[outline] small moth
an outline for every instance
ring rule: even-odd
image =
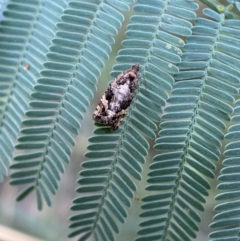
[[[136,196],[133,198],[137,201],[140,201],[142,199],[138,196]]]
[[[93,114],[93,120],[98,123],[106,125],[110,125],[111,130],[114,131],[118,129],[122,120],[126,114],[137,89],[138,85],[138,73],[140,68],[137,63],[127,70],[121,73],[112,81],[100,100],[100,101]]]
[[[27,62],[24,67],[24,71],[27,71],[29,68],[30,66]]]

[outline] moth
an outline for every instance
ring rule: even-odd
[[[23,71],[27,71],[29,69],[30,65],[27,63],[26,63],[23,69],[25,70]]]
[[[118,75],[110,84],[100,100],[98,105],[93,113],[93,120],[97,123],[106,125],[110,125],[110,129],[113,131],[117,130],[121,122],[126,114],[128,110],[132,100],[135,95],[136,90],[138,86],[138,73],[140,69],[139,65],[135,64],[130,68],[123,72]]]

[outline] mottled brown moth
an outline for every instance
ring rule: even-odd
[[[97,123],[106,125],[110,125],[111,130],[114,131],[118,129],[122,120],[126,114],[137,89],[138,85],[138,78],[139,66],[140,65],[136,64],[127,70],[119,74],[110,84],[100,100],[100,101],[93,114],[93,120]]]

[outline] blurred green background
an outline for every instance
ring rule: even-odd
[[[114,64],[116,63],[115,58],[119,49],[121,49],[121,41],[125,38],[124,33],[129,22],[129,18],[133,13],[132,11],[125,14],[125,21],[118,35],[109,59],[106,63],[106,67],[102,70],[102,74],[98,83],[98,90],[94,97],[82,123],[82,127],[80,131],[80,135],[76,137],[76,145],[73,149],[73,153],[71,159],[71,163],[66,167],[66,171],[62,178],[59,191],[53,198],[53,207],[49,209],[46,205],[42,212],[37,211],[35,195],[32,194],[20,203],[15,202],[15,198],[20,189],[14,186],[12,187],[8,185],[9,179],[5,179],[4,183],[0,184],[0,225],[4,225],[39,238],[46,241],[65,241],[69,232],[68,227],[68,217],[72,215],[69,209],[71,205],[71,200],[78,196],[74,189],[78,186],[76,182],[80,168],[81,162],[85,160],[84,155],[88,143],[88,139],[92,134],[94,127],[92,119],[92,113],[106,88],[108,83],[111,79],[109,75]],[[202,215],[202,221],[200,225],[200,230],[198,236],[197,241],[202,241],[208,239],[209,230],[208,225],[212,222],[213,208],[215,204],[214,197],[217,193],[216,186],[218,181],[208,179],[212,186],[210,193],[205,206],[206,210]],[[129,216],[125,225],[121,228],[121,232],[117,240],[122,240],[129,241],[134,240],[138,226],[140,220],[138,216],[140,212],[141,201],[137,200],[133,200],[132,208],[129,211]],[[137,182],[138,188],[136,195],[141,198],[145,196],[144,188],[146,183],[142,182]],[[154,153],[153,149],[150,149],[143,175],[146,177],[148,170],[148,166]],[[200,7],[197,14],[200,16],[204,6],[199,2]],[[219,161],[218,168],[215,173],[218,175],[221,166]],[[15,241],[23,241],[21,240],[12,240]],[[74,238],[70,240],[78,240]],[[153,142],[150,142],[152,147]]]

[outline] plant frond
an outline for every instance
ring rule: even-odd
[[[143,198],[142,213],[141,215],[144,219],[140,224],[137,241],[150,240],[182,240],[187,241],[196,238],[196,233],[199,229],[197,223],[201,220],[198,212],[204,211],[205,196],[207,196],[210,185],[204,177],[214,178],[215,162],[219,160],[221,141],[224,137],[223,131],[226,127],[225,122],[229,121],[233,110],[232,105],[235,101],[233,96],[237,96],[240,76],[240,55],[236,53],[240,50],[238,31],[230,20],[224,20],[221,15],[209,9],[204,9],[205,16],[209,18],[197,18],[192,29],[193,35],[188,37],[182,56],[182,62],[177,65],[181,72],[174,75],[176,82],[173,88],[171,97],[167,100],[167,104],[161,117],[159,136],[156,140],[154,148],[160,151],[153,159],[150,169],[147,190],[155,193]]]
[[[0,23],[0,30],[1,34],[0,41],[0,58],[1,80],[0,89],[1,97],[0,106],[1,110],[0,119],[1,130],[0,137],[0,180],[3,180],[3,176],[7,174],[8,167],[10,164],[15,141],[20,128],[21,119],[28,106],[29,99],[31,99],[30,94],[33,90],[33,86],[36,82],[36,79],[40,76],[39,72],[43,67],[42,62],[46,60],[46,52],[51,43],[51,40],[54,36],[53,31],[56,30],[55,23],[60,20],[60,16],[62,12],[62,8],[66,6],[65,2],[61,0],[53,4],[51,0],[39,1],[35,0],[30,2],[13,1],[9,0],[3,12],[3,19]]]
[[[231,120],[232,124],[228,129],[225,139],[230,142],[225,146],[225,150],[224,154],[225,158],[223,162],[224,167],[222,168],[221,173],[218,179],[221,183],[216,187],[222,192],[215,197],[216,201],[221,201],[221,203],[215,206],[214,210],[218,212],[213,218],[213,221],[210,226],[212,228],[218,228],[218,230],[211,233],[209,236],[212,241],[229,240],[239,240],[239,234],[240,230],[239,226],[240,222],[240,215],[239,210],[240,204],[239,200],[240,194],[239,176],[240,172],[240,112],[240,99],[236,102],[236,106],[234,109],[234,114]]]
[[[119,63],[114,66],[111,74],[114,78],[120,73],[136,63],[140,64],[139,84],[138,89],[127,114],[119,129],[112,133],[108,127],[100,127],[94,130],[94,135],[88,139],[90,143],[86,157],[90,159],[84,162],[82,165],[84,169],[80,172],[80,178],[77,182],[81,185],[77,190],[81,195],[74,200],[71,209],[82,213],[74,215],[70,218],[71,223],[70,227],[75,229],[69,236],[83,235],[79,240],[84,240],[92,234],[100,240],[114,240],[114,235],[119,232],[119,225],[124,222],[127,216],[127,210],[131,205],[136,189],[134,179],[141,180],[142,165],[145,161],[149,145],[144,136],[154,139],[157,128],[155,123],[160,121],[159,113],[161,113],[161,107],[165,105],[168,97],[167,92],[172,89],[173,79],[172,75],[178,73],[178,69],[175,64],[180,62],[181,51],[178,47],[183,46],[184,42],[177,35],[183,36],[190,35],[192,26],[190,22],[181,18],[194,18],[195,14],[191,11],[187,9],[197,8],[196,3],[184,2],[186,5],[186,10],[187,15],[176,17],[164,13],[168,10],[173,12],[178,10],[179,1],[171,1],[171,3],[160,1],[146,1],[138,0],[134,8],[136,15],[132,16],[130,25],[128,25],[126,35],[128,39],[121,42],[124,48],[120,50],[116,59]],[[184,28],[177,25],[180,21]]]
[[[131,207],[131,200],[134,196],[136,190],[136,186],[132,179],[141,180],[141,175],[142,169],[141,164],[145,163],[145,158],[149,147],[148,143],[142,135],[131,125],[127,126],[127,119],[117,131],[111,132],[108,127],[100,127],[94,130],[94,136],[89,138],[90,145],[88,147],[89,152],[84,155],[91,159],[82,163],[83,169],[80,173],[80,178],[78,182],[81,186],[76,190],[83,195],[73,200],[73,205],[70,210],[77,211],[86,211],[90,215],[79,214],[75,215],[70,218],[71,223],[70,227],[79,230],[79,232],[75,230],[69,235],[72,236],[86,232],[82,227],[81,223],[90,227],[90,233],[95,232],[103,233],[107,235],[106,240],[112,240],[113,234],[118,232],[119,222],[123,223],[127,215],[126,208]],[[128,119],[130,114],[125,118]]]
[[[58,188],[61,173],[64,173],[64,163],[69,163],[71,152],[71,146],[76,144],[72,135],[77,135],[80,128],[80,121],[83,117],[89,103],[89,99],[93,98],[93,94],[96,90],[97,79],[100,74],[100,68],[104,68],[104,61],[108,59],[108,54],[111,50],[110,45],[114,43],[113,36],[117,34],[117,28],[121,27],[124,16],[116,9],[129,10],[128,4],[123,1],[107,0],[86,1],[69,1],[61,16],[61,20],[56,24],[57,30],[47,53],[45,62],[36,83],[33,87],[34,91],[31,95],[32,99],[29,104],[29,108],[25,113],[26,117],[22,122],[22,128],[15,148],[25,152],[14,157],[15,163],[10,167],[16,170],[17,174],[13,173],[10,183],[13,185],[26,184],[30,185],[18,196],[17,200],[20,200],[33,190],[37,191],[38,208],[42,209],[42,196],[48,205],[51,205],[51,201],[50,194],[54,194]],[[31,176],[27,171],[31,170]]]

